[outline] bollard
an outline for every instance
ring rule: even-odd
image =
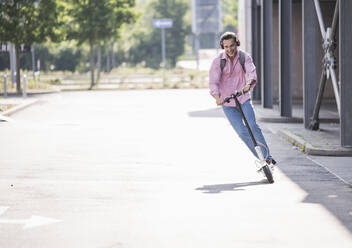
[[[3,75],[4,85],[4,97],[7,97],[7,75],[5,74]]]
[[[27,79],[26,74],[24,74],[23,77],[23,97],[26,98],[27,96],[27,91],[26,93],[27,87],[27,81],[26,83]]]

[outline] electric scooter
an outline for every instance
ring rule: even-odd
[[[270,167],[264,156],[260,147],[255,139],[252,131],[248,123],[243,111],[240,103],[238,99],[238,97],[242,95],[242,92],[235,92],[235,93],[228,97],[224,99],[224,103],[225,102],[229,103],[231,99],[234,99],[239,110],[246,127],[247,127],[249,133],[255,148],[256,153],[257,153],[259,160],[257,164],[259,168],[259,171],[263,173],[267,179],[269,183],[274,183],[274,180],[271,168]]]

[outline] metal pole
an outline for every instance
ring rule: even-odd
[[[280,0],[279,3],[279,99],[279,103],[280,115],[287,117],[292,117],[292,103],[291,80],[291,73],[292,41],[292,0]]]
[[[352,147],[352,133],[351,129],[352,115],[352,96],[351,98],[352,86],[351,82],[352,74],[352,50],[351,46],[352,40],[352,27],[351,23],[352,19],[351,13],[352,5],[352,1],[348,0],[340,0],[339,13],[339,76],[341,84],[341,108],[340,127],[340,131],[341,145],[345,147]]]
[[[165,82],[165,65],[166,67],[165,58],[165,29],[163,28],[161,28],[161,32],[162,46],[162,60],[163,76],[163,82]]]
[[[35,79],[35,54],[34,45],[32,45],[31,48],[32,62],[33,77],[34,81]]]
[[[38,59],[37,62],[38,78],[39,83],[40,81],[40,59]]]
[[[199,46],[200,48],[199,39],[199,34],[196,33],[195,36],[195,44],[196,60],[196,67],[198,71],[199,69]]]
[[[320,82],[319,86],[318,93],[314,107],[312,119],[308,127],[310,129],[314,130],[318,130],[319,128],[319,113],[323,95],[325,87],[326,81],[327,81],[326,70],[323,68],[321,73]]]
[[[335,60],[333,54],[334,49],[333,44],[333,40],[335,35],[336,29],[339,13],[339,0],[336,1],[335,9],[333,18],[332,27],[329,27],[325,32],[324,24],[320,7],[318,0],[314,0],[317,15],[320,26],[321,31],[323,38],[323,44],[324,56],[323,61],[322,76],[320,82],[319,90],[314,109],[312,120],[309,126],[310,129],[317,130],[319,127],[319,112],[325,86],[326,81],[331,74],[331,79],[334,91],[339,117],[341,118],[340,104],[341,100],[340,99],[338,85],[336,77],[335,66]]]
[[[4,85],[4,97],[7,97],[7,75],[5,74],[3,75]]]
[[[328,64],[328,68],[326,68],[328,75],[330,74],[336,101],[337,107],[337,109],[340,117],[340,100],[339,91],[337,83],[336,74],[334,68],[335,64],[334,57],[333,57],[331,49],[328,49],[326,52],[326,57]],[[327,28],[326,36],[330,39],[328,42],[332,42],[331,38],[330,40],[331,34],[331,28]]]
[[[332,27],[331,27],[332,29],[330,37],[332,40],[334,37],[336,32],[338,20],[339,20],[339,0],[336,1],[334,16],[333,17]]]
[[[255,54],[255,63],[257,70],[257,84],[255,88],[254,89],[253,95],[253,99],[262,101],[261,100],[261,94],[262,88],[261,90],[262,82],[262,75],[261,71],[263,67],[262,68],[261,51],[261,20],[261,4],[258,0],[254,0],[253,5],[255,9],[254,10],[255,23],[254,26],[255,35],[253,37],[253,44],[255,44],[256,49],[253,51],[255,51],[254,56]],[[254,18],[253,21],[254,23]]]
[[[260,84],[259,80],[260,76],[260,72],[258,71],[260,67],[258,61],[258,33],[257,35],[258,28],[257,24],[258,24],[257,6],[257,2],[256,0],[252,0],[252,4],[251,8],[252,14],[252,35],[252,53],[253,61],[256,66],[257,70],[257,77],[258,75],[257,81],[257,85],[254,89],[253,94],[253,100],[260,100],[260,98],[258,92],[258,88]]]
[[[335,70],[332,67],[332,65],[330,65],[329,70],[331,75],[332,85],[333,83],[333,88],[336,100],[337,107],[339,115],[339,117],[341,117],[340,102],[340,98],[338,86],[336,76]]]
[[[262,105],[265,108],[273,108],[272,89],[272,76],[273,54],[273,30],[272,26],[273,26],[272,22],[273,12],[272,7],[273,9],[273,0],[266,0],[262,2],[262,8],[261,17],[262,21],[261,26],[261,36],[262,44],[261,51],[262,55],[261,56],[262,64],[261,62],[262,69],[261,73],[262,73],[261,81],[262,87],[261,86],[262,91],[261,93]]]
[[[165,61],[165,29],[163,28],[161,28],[161,32],[162,46],[162,66],[165,70],[165,64],[166,66]]]
[[[311,14],[315,12],[314,2],[310,0],[308,1],[302,1],[302,18],[303,44],[302,42],[303,50],[303,56],[302,60],[303,68],[303,94],[304,116],[304,127],[308,129],[313,115],[315,104],[317,97],[319,78],[319,70],[320,64],[317,63],[319,50],[317,45],[320,40],[318,36],[319,29],[318,25],[318,21],[316,17]],[[318,125],[318,119],[316,119],[316,125]]]
[[[23,76],[23,97],[26,98],[27,96],[27,77],[25,73]]]
[[[325,40],[326,36],[325,27],[323,19],[321,10],[319,2],[319,0],[314,0],[314,2],[315,6],[318,19],[323,40]]]

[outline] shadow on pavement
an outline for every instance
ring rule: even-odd
[[[221,108],[219,107],[217,108],[215,108],[204,110],[190,112],[187,114],[191,117],[214,117],[218,118],[221,117],[221,118],[225,117],[225,116]]]
[[[240,183],[226,184],[206,185],[202,186],[204,187],[196,188],[196,190],[205,191],[202,193],[220,193],[224,191],[239,191],[246,190],[243,188],[250,186],[254,186],[258,185],[269,184],[266,179],[263,179],[263,180],[255,182],[248,182]]]
[[[307,194],[303,200],[302,198],[302,203],[314,204],[318,204],[322,206],[326,209],[333,215],[351,232],[352,230],[352,187],[339,179],[338,177],[322,166],[314,162],[303,153],[297,150],[292,150],[291,146],[280,139],[274,138],[275,134],[268,135],[269,145],[275,153],[275,157],[279,164],[278,166],[283,173],[293,182]],[[336,159],[336,163],[340,163],[338,157]],[[275,183],[280,183],[279,181]]]

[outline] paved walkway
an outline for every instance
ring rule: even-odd
[[[275,171],[275,184],[268,184],[255,170],[250,152],[241,143],[226,120],[220,108],[215,106],[207,90],[104,91],[72,92],[50,96],[25,110],[10,116],[14,123],[1,123],[0,134],[0,147],[2,147],[0,185],[0,238],[0,247],[40,247],[44,244],[48,247],[124,247],[139,248],[220,247],[267,248],[326,247],[351,248],[352,214],[351,186],[346,176],[352,170],[335,165],[348,164],[350,157],[334,157],[333,163],[316,156],[307,156],[277,135],[283,126],[287,128],[288,124],[259,121],[273,154],[280,164]]]
[[[340,134],[339,117],[335,106],[329,105],[322,106],[319,114],[320,120],[320,125],[319,130],[315,131],[305,129],[303,125],[303,105],[293,105],[292,118],[281,117],[279,113],[278,106],[275,106],[271,109],[264,108],[259,104],[255,104],[257,119],[266,123],[281,124],[276,126],[279,135],[283,136],[288,141],[301,149],[301,150],[309,155],[332,156],[352,156],[352,148],[341,147],[340,138]]]

